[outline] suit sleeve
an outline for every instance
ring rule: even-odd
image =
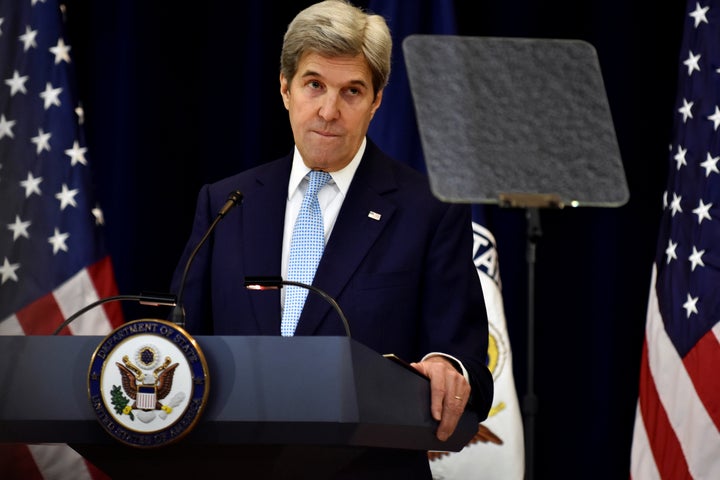
[[[473,261],[473,237],[470,205],[443,204],[444,212],[436,230],[426,257],[425,277],[423,283],[423,301],[424,347],[426,352],[442,352],[457,358],[467,370],[472,390],[470,407],[477,411],[482,420],[487,417],[493,399],[493,378],[487,366],[488,332],[488,319],[480,279]]]

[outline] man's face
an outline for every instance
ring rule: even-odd
[[[281,95],[289,116],[295,143],[307,166],[311,168],[332,171],[340,170],[351,161],[365,136],[371,120],[381,102],[382,90],[375,96],[373,91],[371,72],[363,56],[330,58],[311,52],[306,54],[300,59],[298,71],[290,85],[284,76],[280,74]]]

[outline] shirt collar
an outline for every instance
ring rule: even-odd
[[[363,155],[366,147],[366,138],[364,138],[356,154],[348,165],[341,170],[330,172],[333,181],[337,186],[340,192],[345,196]],[[310,170],[305,164],[296,146],[294,150],[292,167],[288,185],[288,198],[291,198],[304,178]]]

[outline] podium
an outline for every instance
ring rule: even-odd
[[[327,478],[369,448],[460,451],[477,431],[479,419],[475,412],[465,412],[453,436],[443,443],[434,436],[437,423],[430,415],[429,381],[348,337],[194,336],[207,361],[209,373],[209,397],[197,425],[178,442],[156,448],[139,448],[122,444],[103,429],[89,403],[87,378],[91,359],[103,336],[0,336],[0,380],[4,392],[0,399],[0,442],[25,443],[66,443],[113,478],[156,477],[169,474],[218,476],[236,471],[253,478],[297,478],[303,467],[315,478]]]

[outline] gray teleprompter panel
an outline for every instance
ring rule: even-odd
[[[581,40],[572,40],[434,35],[411,35],[403,41],[403,50],[427,169],[433,193],[441,200],[453,203],[497,203],[507,206],[584,206],[617,207],[627,202],[629,194],[597,55],[593,46]]]

